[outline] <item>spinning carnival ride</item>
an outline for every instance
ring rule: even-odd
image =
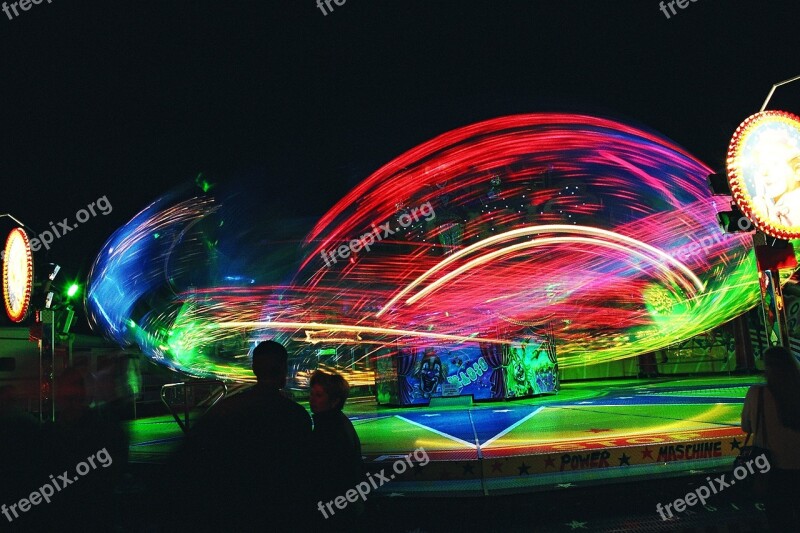
[[[261,224],[238,209],[239,199],[213,191],[169,193],[145,209],[110,237],[91,271],[86,298],[91,322],[119,344],[138,344],[148,358],[192,376],[251,381],[248,353],[255,341],[273,337],[288,344],[295,361],[348,350],[355,362],[405,350],[414,351],[418,366],[433,346],[450,351],[472,346],[472,352],[510,359],[514,352],[547,355],[563,367],[601,363],[652,351],[700,334],[737,316],[759,303],[759,282],[749,234],[722,234],[715,215],[728,204],[711,194],[706,181],[712,170],[661,136],[606,119],[570,114],[530,114],[493,119],[448,132],[407,152],[377,170],[339,201],[314,226],[298,249],[289,253],[253,241],[252,230]],[[301,258],[282,280],[264,273],[273,267],[285,269],[297,256]],[[372,382],[372,372],[351,371],[350,380]],[[457,359],[455,364],[474,369],[477,362]]]

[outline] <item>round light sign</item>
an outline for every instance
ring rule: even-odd
[[[732,197],[739,208],[754,224],[757,229],[771,236],[783,239],[800,238],[800,117],[783,111],[764,111],[749,117],[738,127],[731,141],[727,158],[727,171]]]
[[[29,310],[33,285],[33,261],[30,243],[26,232],[20,228],[14,228],[8,235],[4,249],[3,272],[3,290],[6,313],[13,322],[21,322],[26,316]]]

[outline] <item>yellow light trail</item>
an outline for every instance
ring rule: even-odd
[[[361,326],[352,326],[348,325],[310,322],[285,322],[281,321],[271,322],[255,321],[249,322],[229,321],[215,323],[212,327],[225,329],[238,328],[268,328],[289,330],[308,329],[319,331],[368,333],[384,335],[396,335],[402,337],[414,337],[463,342],[502,344],[508,344],[508,341],[490,338],[444,334],[407,330]]]
[[[612,240],[628,244],[635,248],[639,248],[647,251],[666,262],[671,264],[685,275],[694,285],[698,292],[702,292],[705,287],[697,276],[684,264],[663,251],[636,239],[603,229],[577,225],[538,225],[516,229],[490,237],[467,247],[455,253],[431,268],[409,284],[390,300],[374,316],[379,317],[422,282],[429,277],[462,257],[492,244],[519,237],[542,233],[576,233],[608,238]]]
[[[464,265],[440,278],[408,299],[405,304],[412,304],[439,288],[454,278],[473,268],[489,262],[498,257],[524,249],[554,244],[572,243],[579,244],[589,244],[594,246],[610,248],[628,253],[654,265],[658,269],[665,273],[668,277],[672,277],[673,271],[653,258],[642,253],[613,242],[605,241],[583,237],[547,237],[533,241],[516,244],[484,255],[470,261]],[[678,277],[678,281],[691,293],[693,288],[686,280]]]

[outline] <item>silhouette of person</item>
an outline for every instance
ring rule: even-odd
[[[773,531],[792,531],[796,526],[798,518],[797,502],[800,495],[797,480],[800,475],[800,456],[796,453],[800,448],[800,370],[794,357],[785,347],[771,347],[764,354],[766,386],[758,385],[750,387],[745,398],[742,414],[742,429],[747,432],[754,431],[757,424],[759,390],[763,390],[763,424],[767,426],[754,435],[753,445],[769,449],[771,453],[766,508],[768,521]]]
[[[309,401],[314,420],[313,447],[315,466],[317,519],[321,518],[325,529],[340,531],[352,531],[364,509],[363,500],[348,501],[343,509],[335,505],[337,497],[344,497],[348,491],[354,489],[358,483],[364,480],[360,441],[351,421],[342,411],[349,394],[349,384],[341,375],[317,370],[312,375],[310,381],[311,388]]]
[[[188,435],[185,468],[189,470],[190,493],[195,493],[195,523],[212,530],[263,531],[303,530],[309,517],[309,453],[311,437],[311,418],[304,408],[282,394],[280,389],[286,385],[288,356],[284,347],[275,341],[265,341],[256,346],[252,354],[252,368],[257,380],[257,385],[225,399],[202,419]],[[210,505],[206,500],[209,494],[214,494],[214,501]],[[205,467],[203,472],[197,466]]]

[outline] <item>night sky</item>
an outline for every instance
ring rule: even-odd
[[[546,111],[565,111],[600,115],[661,132],[713,167],[722,170],[729,137],[742,120],[759,109],[772,84],[800,74],[800,3],[790,2],[696,0],[667,19],[656,0],[347,1],[324,16],[313,0],[243,2],[179,1],[145,2],[45,0],[10,20],[0,11],[1,73],[0,213],[11,213],[38,232],[105,195],[114,209],[109,215],[95,217],[55,242],[47,256],[40,251],[34,260],[63,264],[66,278],[85,276],[105,239],[153,199],[202,172],[217,182],[241,181],[274,217],[318,217],[358,182],[387,161],[434,136],[460,126],[502,115]],[[777,90],[770,107],[800,113],[800,82]],[[0,219],[3,236],[11,226],[9,219]]]

